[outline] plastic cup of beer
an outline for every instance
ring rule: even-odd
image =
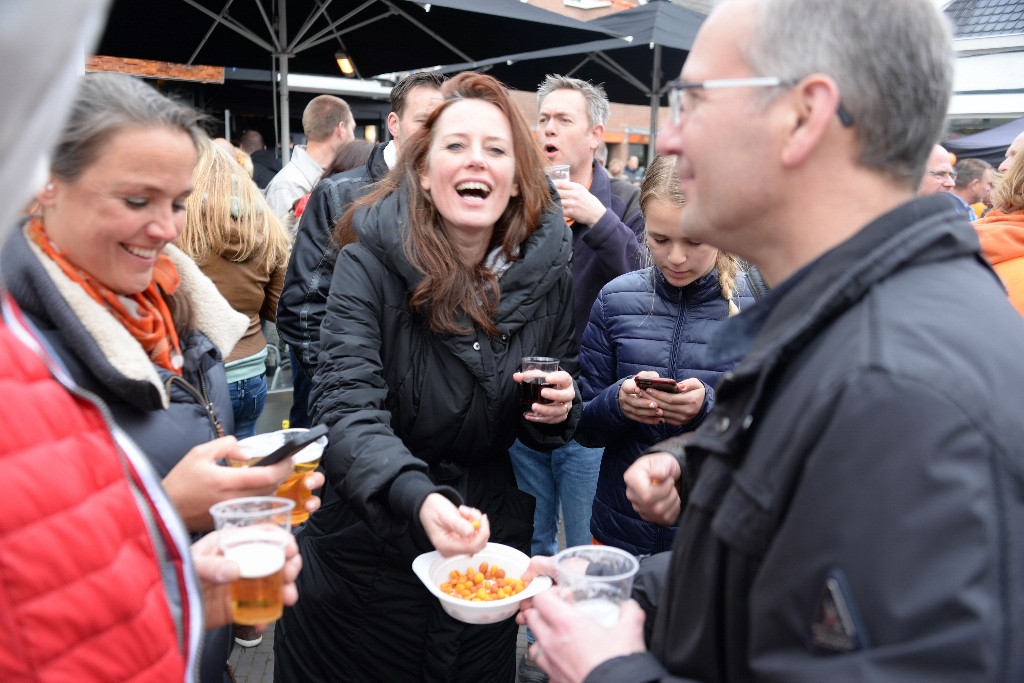
[[[570,180],[570,166],[567,164],[561,164],[557,165],[553,165],[545,167],[545,172],[552,181],[566,180],[566,181]]]
[[[230,499],[216,504],[209,509],[217,530],[219,546],[226,557],[238,563],[241,577],[230,585],[233,620],[236,624],[253,625],[274,622],[283,614],[283,574],[285,562],[285,548],[291,536],[291,512],[295,505],[294,501],[277,497],[264,496]]]
[[[554,558],[557,574],[557,584],[562,598],[572,603],[575,609],[606,627],[612,627],[618,622],[621,605],[630,598],[634,578],[639,566],[637,558],[628,552],[609,546],[592,545],[570,547],[557,554]]]
[[[531,412],[533,403],[549,404],[553,401],[541,395],[541,389],[546,388],[553,388],[554,385],[546,382],[546,375],[559,369],[559,360],[555,358],[538,356],[523,357],[521,363],[521,371],[524,376],[520,386],[520,397],[525,411]]]
[[[314,493],[305,486],[305,477],[311,473],[318,467],[324,450],[329,440],[324,435],[292,456],[293,470],[286,481],[278,488],[275,495],[293,500],[296,504],[292,512],[291,524],[296,526],[308,520],[310,514],[304,507]],[[282,445],[289,434],[309,431],[303,428],[293,428],[257,435],[239,441],[239,448],[250,458],[246,461],[234,461],[229,464],[239,466],[244,466],[272,452]]]

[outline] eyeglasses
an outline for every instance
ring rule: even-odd
[[[928,170],[928,174],[937,179],[943,181],[948,177],[951,181],[955,182],[957,178],[957,171],[938,171]]]
[[[683,97],[685,91],[701,89],[706,90],[745,87],[760,87],[764,88],[781,87],[793,87],[800,79],[784,80],[776,76],[761,77],[714,79],[697,82],[673,81],[668,84],[669,105],[673,124],[678,126],[681,122],[682,114],[684,110]],[[837,114],[843,127],[851,127],[854,122],[852,117],[840,101],[837,107]]]

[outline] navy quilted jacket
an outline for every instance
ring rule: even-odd
[[[717,269],[683,288],[670,285],[655,267],[624,274],[604,286],[592,308],[580,349],[581,375],[580,381],[585,410],[576,438],[587,446],[605,446],[590,528],[596,540],[642,555],[670,549],[676,529],[646,523],[637,516],[626,497],[623,473],[645,449],[661,440],[696,428],[714,403],[714,384],[728,367],[710,365],[703,360],[703,348],[712,340],[720,325],[728,316],[728,302],[722,297]],[[697,377],[706,387],[706,400],[698,416],[689,424],[679,427],[667,425],[644,425],[625,418],[616,400],[621,382],[643,370],[656,370],[660,376],[679,380]],[[742,309],[754,302],[744,276],[737,278],[737,303]],[[652,292],[652,273],[656,284]]]

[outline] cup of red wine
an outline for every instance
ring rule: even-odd
[[[559,360],[555,358],[538,356],[529,356],[522,359],[521,370],[524,377],[520,385],[520,396],[525,411],[532,412],[532,404],[549,404],[554,401],[541,395],[541,390],[546,387],[554,389],[554,385],[546,382],[546,375],[559,370]]]

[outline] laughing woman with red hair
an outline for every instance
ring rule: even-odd
[[[311,401],[313,420],[332,427],[323,460],[328,480],[324,506],[298,535],[306,569],[302,603],[286,612],[275,633],[275,674],[279,681],[514,681],[517,626],[512,618],[490,625],[466,625],[448,616],[410,569],[416,555],[435,549],[446,556],[479,552],[490,539],[529,552],[534,500],[517,489],[508,450],[517,437],[539,448],[555,448],[569,440],[579,415],[579,399],[571,373],[577,370],[569,263],[571,238],[543,171],[543,164],[524,118],[501,84],[488,76],[464,74],[445,84],[445,99],[402,148],[403,162],[344,217],[337,236],[341,245],[321,330],[322,348]],[[546,402],[521,406],[517,382],[521,357],[537,355],[559,358],[562,370],[547,375]]]

